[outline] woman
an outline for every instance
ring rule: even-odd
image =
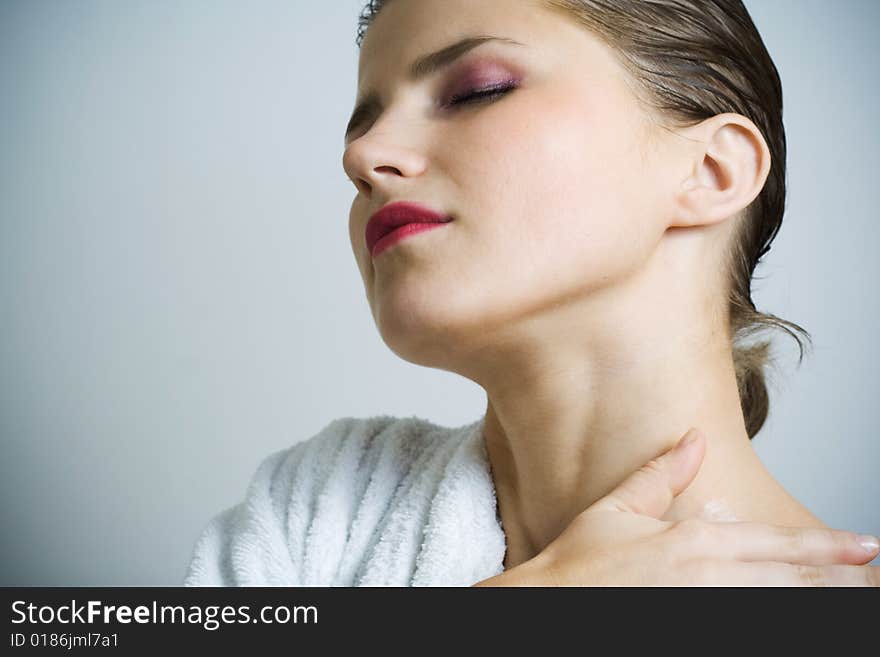
[[[872,540],[830,530],[771,477],[750,445],[769,410],[762,370],[768,343],[745,345],[743,340],[762,327],[780,327],[799,340],[800,326],[756,310],[750,296],[750,278],[781,224],[785,194],[785,149],[780,78],[740,0],[696,1],[592,0],[390,0],[369,3],[361,19],[358,103],[346,130],[343,168],[358,190],[349,215],[351,244],[376,324],[386,345],[407,361],[462,374],[487,391],[486,415],[473,429],[484,441],[504,544],[502,564],[487,564],[480,585],[711,583],[739,584],[878,584],[877,569],[862,565],[878,554]],[[692,425],[703,430],[691,446],[667,452]],[[334,583],[346,562],[342,554],[326,572]],[[406,544],[406,530],[378,541]],[[382,568],[349,563],[350,572]]]

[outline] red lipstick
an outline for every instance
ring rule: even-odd
[[[408,236],[439,227],[453,219],[449,216],[439,213],[426,206],[413,202],[399,201],[387,204],[372,215],[366,226],[365,235],[367,248],[373,258],[377,257],[380,253]]]

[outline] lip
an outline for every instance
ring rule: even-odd
[[[438,227],[431,224],[441,224],[450,222],[452,218],[419,203],[407,201],[400,201],[387,204],[372,215],[367,224],[365,231],[365,237],[367,248],[372,257],[376,257],[379,252],[407,236],[433,228]],[[409,224],[418,224],[418,226],[409,226]]]

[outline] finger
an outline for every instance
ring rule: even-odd
[[[702,462],[705,451],[705,439],[697,429],[690,429],[675,447],[644,465],[628,477],[610,493],[596,502],[591,508],[618,510],[644,515],[659,519],[667,512],[675,496],[681,493],[693,480]]]
[[[712,523],[709,530],[713,536],[713,541],[720,549],[724,557],[742,561],[772,561],[808,565],[853,564],[864,564],[875,558],[880,550],[875,541],[871,547],[870,539],[875,537],[861,536],[852,532],[832,529],[777,526],[753,522]]]
[[[708,567],[702,578],[707,582],[716,581],[721,582],[720,586],[773,586],[796,587],[834,587],[843,586],[880,587],[880,567],[848,565],[832,565],[820,566],[767,562],[719,562]]]

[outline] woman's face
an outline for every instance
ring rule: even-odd
[[[355,121],[346,137],[343,168],[358,189],[350,210],[350,238],[371,310],[384,341],[403,359],[440,367],[499,338],[513,338],[538,326],[531,320],[553,321],[561,307],[605,298],[645,264],[667,226],[668,204],[661,193],[667,183],[656,154],[656,131],[637,102],[610,50],[565,14],[542,7],[538,0],[393,0],[384,7],[367,32],[360,53],[358,100],[375,91],[381,107]],[[372,259],[365,242],[365,228],[370,216],[387,203],[403,200],[418,202],[454,219],[442,227],[409,237]],[[409,70],[415,59],[468,37],[490,35],[520,42],[487,41],[426,77],[411,80]],[[454,98],[491,87],[509,90],[471,103],[453,104]]]

